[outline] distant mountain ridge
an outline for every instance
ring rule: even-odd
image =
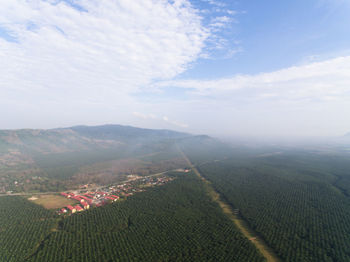
[[[5,147],[15,147],[25,149],[31,149],[35,151],[39,148],[43,149],[45,151],[53,151],[65,148],[78,148],[83,149],[87,146],[109,143],[122,143],[140,140],[158,141],[164,139],[171,139],[192,136],[189,134],[168,130],[162,130],[148,129],[119,125],[102,125],[100,126],[77,126],[64,128],[46,129],[29,129],[7,130],[0,130],[0,152],[4,151]]]
[[[116,140],[121,139],[134,139],[138,138],[157,139],[162,139],[177,138],[191,136],[188,134],[170,130],[162,129],[150,129],[140,128],[129,126],[107,124],[109,125],[95,126],[76,126],[67,128],[74,131],[86,137],[98,139]]]
[[[0,130],[0,193],[11,192],[27,192],[34,191],[47,192],[60,191],[83,184],[107,184],[127,178],[127,174],[151,174],[186,167],[188,164],[181,153],[184,149],[198,156],[210,159],[211,152],[222,152],[214,155],[220,159],[225,152],[227,147],[215,139],[205,135],[196,135],[168,130],[157,130],[118,125],[104,125],[100,126],[77,126],[44,130],[42,129]]]
[[[104,125],[100,126],[77,126],[64,128],[46,129],[29,129],[7,130],[0,130],[0,171],[3,165],[10,166],[14,166],[20,164],[29,164],[34,162],[33,157],[37,155],[45,155],[71,152],[75,152],[118,149],[122,150],[143,146],[160,143],[167,140],[191,137],[191,135],[184,133],[168,130],[163,130],[147,129],[128,126],[116,125]]]

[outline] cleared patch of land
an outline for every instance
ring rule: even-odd
[[[69,199],[66,198],[61,196],[52,194],[47,194],[49,195],[44,195],[36,196],[36,199],[32,200],[33,202],[34,203],[35,203],[42,206],[47,209],[56,209],[64,207],[68,205],[73,205],[79,202]]]

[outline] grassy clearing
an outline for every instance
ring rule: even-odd
[[[68,205],[73,205],[79,202],[69,199],[66,198],[58,195],[48,194],[49,195],[44,195],[36,196],[37,199],[33,200],[32,201],[32,202],[42,206],[47,209],[56,209],[64,207]]]

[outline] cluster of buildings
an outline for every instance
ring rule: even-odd
[[[164,176],[165,177],[158,177],[144,178],[140,181],[145,183],[145,185],[152,186],[162,185],[166,183],[168,183],[168,182],[173,180],[173,178]]]
[[[116,201],[121,198],[117,195],[112,195],[107,192],[101,191],[103,192],[90,192],[82,194],[67,193],[63,192],[62,191],[61,196],[63,196],[69,199],[75,200],[79,202],[79,203],[74,206],[70,205],[68,205],[60,210],[59,213],[63,214],[68,213],[73,213],[80,212],[86,210],[90,208],[90,206],[100,206],[104,204],[108,201]]]
[[[106,187],[102,187],[95,191],[89,191],[81,189],[80,192],[72,193],[73,192],[68,193],[62,192],[61,196],[74,200],[78,202],[76,205],[69,205],[59,210],[59,214],[71,214],[89,209],[91,206],[98,207],[118,200],[121,198],[125,198],[130,196],[135,193],[144,191],[144,186],[151,186],[162,185],[174,179],[163,175],[163,177],[144,177],[141,179],[134,180],[123,184]]]

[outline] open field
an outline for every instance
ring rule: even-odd
[[[32,200],[32,202],[42,206],[47,209],[56,209],[64,207],[68,205],[73,205],[79,202],[69,199],[63,197],[58,195],[49,194],[47,195],[42,195],[36,196],[36,200]]]

